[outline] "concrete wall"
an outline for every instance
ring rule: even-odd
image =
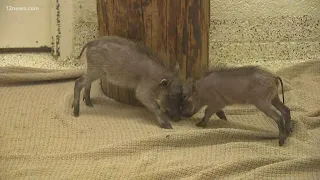
[[[211,0],[210,47],[210,65],[214,65],[229,64],[229,65],[258,64],[269,67],[275,70],[284,66],[288,66],[299,62],[317,59],[320,59],[320,0],[272,0],[268,1],[264,0],[241,0],[237,1],[229,0]]]
[[[74,56],[78,56],[84,44],[90,40],[91,40],[99,36],[98,31],[98,23],[96,7],[96,1],[94,0],[86,1],[88,0],[73,0],[74,17],[73,30],[74,34],[73,41],[73,54]],[[73,59],[74,63],[76,64],[78,63],[83,64],[83,61],[79,62],[75,59]]]
[[[229,0],[210,0],[211,4],[210,43],[210,65],[235,65],[258,64],[268,67],[274,71],[284,66],[289,66],[295,63],[316,59],[320,59],[320,0],[272,0],[268,1],[264,0],[241,0],[237,1]],[[98,36],[98,28],[96,6],[96,0],[72,0],[72,11],[73,21],[71,29],[72,38],[69,38],[71,46],[70,55],[66,58],[53,59],[49,62],[49,56],[38,54],[21,55],[0,55],[1,66],[6,62],[20,56],[20,65],[27,65],[31,58],[31,66],[51,68],[79,66],[84,64],[84,57],[80,60],[74,58],[79,55],[82,47],[86,42]],[[51,65],[46,67],[47,61]]]
[[[66,33],[72,35],[72,38],[70,38],[70,42],[68,45],[71,49],[67,57],[61,57],[55,60],[60,66],[65,67],[74,67],[83,66],[85,63],[84,55],[80,60],[75,58],[80,54],[82,48],[88,41],[98,37],[98,23],[96,7],[96,0],[73,0],[70,1],[72,8],[72,16],[69,16],[69,18],[63,18],[68,21],[72,20],[71,21],[72,26],[70,28],[72,31],[72,33]],[[62,12],[65,12],[61,6]],[[62,22],[61,28],[63,28],[63,22]]]
[[[289,66],[295,63],[316,59],[320,59],[320,0],[311,0],[307,1],[301,0],[272,0],[268,1],[262,0],[241,0],[237,1],[229,0],[210,0],[211,5],[210,42],[210,65],[234,65],[257,64],[276,70],[280,68]],[[74,13],[75,17],[74,26],[75,37],[74,38],[74,49],[77,54],[80,50],[82,45],[88,40],[98,35],[97,29],[96,6],[95,1],[74,0]]]
[[[45,0],[27,0],[29,1],[21,0],[10,1],[8,0],[0,0],[0,22],[1,26],[0,31],[0,48],[22,48],[27,47],[31,48],[34,47],[36,48],[45,46],[49,48],[51,45],[52,40],[51,33],[51,1]]]

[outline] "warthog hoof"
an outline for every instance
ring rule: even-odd
[[[91,101],[85,101],[86,106],[91,107],[93,107],[93,105]]]
[[[285,142],[285,138],[283,137],[282,136],[279,140],[279,146],[283,146],[284,142]]]
[[[79,116],[79,109],[74,109],[73,114],[76,118],[77,117]]]
[[[206,128],[207,127],[207,123],[205,121],[201,121],[195,125],[198,127]]]
[[[173,129],[170,123],[162,123],[160,127],[166,129]]]

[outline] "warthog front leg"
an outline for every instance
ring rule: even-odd
[[[165,113],[160,110],[160,107],[155,98],[154,94],[151,90],[146,84],[146,86],[140,85],[136,90],[136,98],[150,111],[154,113],[156,117],[156,121],[158,125],[162,128],[168,129],[172,129],[172,127],[170,123],[169,124],[169,119],[170,119]]]
[[[205,128],[206,127],[211,116],[218,111],[219,111],[219,109],[211,108],[209,105],[205,110],[205,114],[201,121],[200,122],[196,124],[196,126]]]
[[[227,121],[227,118],[223,110],[221,110],[217,112],[216,115],[221,119]]]

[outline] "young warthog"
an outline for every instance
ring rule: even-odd
[[[282,87],[282,95],[283,93],[283,84],[281,78],[256,66],[249,66],[245,67],[214,70],[212,71],[202,78],[198,80],[183,86],[183,101],[181,107],[181,117],[191,117],[200,110],[203,106],[207,105],[203,119],[196,125],[200,127],[206,127],[210,117],[215,113],[220,117],[223,112],[222,110],[225,106],[235,104],[250,104],[254,105],[268,116],[272,118],[277,122],[279,131],[279,145],[282,146],[286,138],[292,131],[292,125],[290,111],[288,107],[284,105],[284,94],[283,97],[283,103],[279,100],[278,91],[279,80]],[[273,108],[274,107],[282,113],[280,114]]]
[[[87,74],[76,80],[74,90],[74,100],[73,104],[74,110],[74,116],[79,116],[79,106],[80,92],[84,86],[85,90],[83,99],[87,106],[92,106],[90,95],[91,83],[99,78],[103,76],[112,84],[120,86],[134,89],[136,97],[145,107],[156,115],[156,121],[160,127],[168,129],[173,129],[169,122],[170,118],[177,122],[180,118],[181,84],[179,77],[179,65],[177,62],[175,67],[171,67],[162,60],[160,56],[156,55],[152,50],[141,43],[136,42],[123,38],[115,36],[105,36],[88,42],[83,48],[79,56],[80,58],[85,48],[87,48],[86,57],[87,55]]]

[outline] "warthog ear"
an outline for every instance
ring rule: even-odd
[[[193,78],[189,77],[186,78],[186,83],[189,84],[193,83],[194,82]]]
[[[187,99],[189,95],[189,91],[188,87],[184,86],[182,86],[182,99],[185,100]]]
[[[196,93],[198,89],[198,85],[195,83],[193,83],[192,86],[192,93],[195,94]]]
[[[162,79],[160,83],[160,85],[164,86],[168,86],[168,84],[169,84],[167,79]]]
[[[177,72],[181,71],[180,70],[180,66],[178,61],[176,61],[175,64],[174,70]]]
[[[181,75],[180,70],[180,66],[178,62],[179,61],[175,61],[173,69],[173,72],[177,77],[182,78]]]
[[[184,94],[188,94],[188,88],[186,86],[182,86],[181,88],[182,90],[183,95]]]

